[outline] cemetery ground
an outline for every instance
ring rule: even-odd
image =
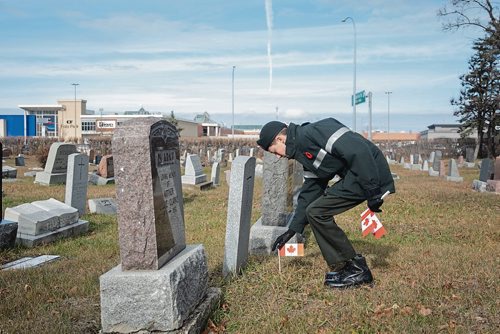
[[[472,179],[478,179],[479,169],[460,169],[464,183],[448,182],[442,178],[429,177],[427,173],[407,170],[399,166],[390,166],[401,178],[396,183],[397,193],[387,198],[380,216],[388,232],[387,236],[379,240],[361,237],[359,215],[365,208],[365,203],[337,217],[337,222],[348,234],[357,251],[365,255],[375,277],[375,286],[348,290],[334,290],[323,287],[324,274],[327,269],[310,229],[306,229],[307,240],[304,258],[281,258],[282,272],[278,273],[278,257],[251,257],[247,267],[240,276],[224,282],[222,275],[228,189],[224,179],[220,187],[206,191],[184,189],[185,220],[187,244],[202,243],[207,251],[211,286],[222,287],[223,300],[219,309],[211,318],[208,329],[213,332],[242,333],[388,333],[435,332],[452,333],[495,333],[500,329],[499,304],[500,291],[498,282],[500,197],[493,193],[478,193],[471,190]],[[33,269],[0,271],[0,333],[98,333],[100,325],[99,276],[119,263],[119,254],[116,217],[88,213],[82,218],[90,222],[90,231],[85,235],[30,249],[18,247],[12,250],[0,251],[0,265],[23,257],[49,254],[62,256],[59,260]],[[28,168],[36,165],[35,157],[27,157],[27,167],[18,167],[18,182],[4,182],[3,208],[52,197],[64,201],[64,186],[42,186],[33,184],[33,178],[21,177]],[[88,198],[115,197],[115,185],[98,186],[89,185]],[[256,179],[252,223],[260,217],[261,179]]]

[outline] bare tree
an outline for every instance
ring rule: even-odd
[[[438,11],[437,15],[440,17],[445,17],[450,19],[447,22],[443,23],[443,30],[448,31],[457,30],[464,27],[478,27],[485,31],[488,34],[493,34],[498,33],[500,26],[500,13],[498,3],[488,0],[450,0],[450,6],[445,6]],[[486,14],[486,16],[480,14]]]

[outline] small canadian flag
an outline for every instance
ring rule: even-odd
[[[279,250],[279,256],[304,256],[304,244],[300,243],[287,243],[280,249]]]
[[[380,238],[387,233],[384,227],[374,212],[367,208],[361,215],[361,222],[362,236],[365,237],[372,232],[374,234],[375,238],[379,239]]]

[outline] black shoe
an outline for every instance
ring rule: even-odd
[[[346,262],[342,262],[332,265],[330,265],[329,268],[331,271],[326,273],[325,278],[325,284],[327,284],[327,282],[331,282],[339,280],[338,279],[339,273],[345,268],[346,264]]]
[[[373,277],[366,263],[366,259],[361,255],[359,254],[347,262],[346,266],[336,275],[332,275],[330,279],[325,279],[325,285],[332,288],[348,288],[358,286],[364,284],[371,284],[373,281]]]

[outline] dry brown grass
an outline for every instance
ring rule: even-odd
[[[470,188],[471,181],[478,176],[478,169],[460,170],[465,179],[464,183],[453,183],[418,172],[404,170],[397,166],[392,169],[402,177],[397,182],[397,194],[389,196],[380,215],[389,234],[381,240],[362,238],[359,229],[359,217],[364,205],[337,217],[337,221],[350,236],[357,250],[366,256],[376,279],[375,287],[343,291],[323,288],[323,278],[326,267],[314,238],[310,234],[304,258],[287,258],[282,261],[283,270],[279,275],[277,257],[253,257],[241,276],[226,282],[221,279],[224,244],[228,189],[225,185],[210,191],[185,190],[186,242],[204,244],[208,256],[211,285],[223,287],[224,303],[213,317],[212,331],[235,333],[434,333],[494,333],[499,331],[500,321],[498,314],[499,297],[498,272],[500,199],[499,195],[474,193]],[[98,277],[119,263],[116,218],[99,215],[86,215],[91,224],[90,233],[84,236],[33,249],[18,248],[0,253],[0,263],[31,255],[48,254],[63,255],[61,260],[36,269],[0,272],[0,333],[96,333],[100,326],[99,291]],[[5,184],[4,207],[47,197],[63,198],[64,187],[44,187],[33,185],[31,178]],[[114,186],[89,187],[89,197],[114,197]],[[260,200],[261,182],[256,183],[252,222],[260,216]]]

